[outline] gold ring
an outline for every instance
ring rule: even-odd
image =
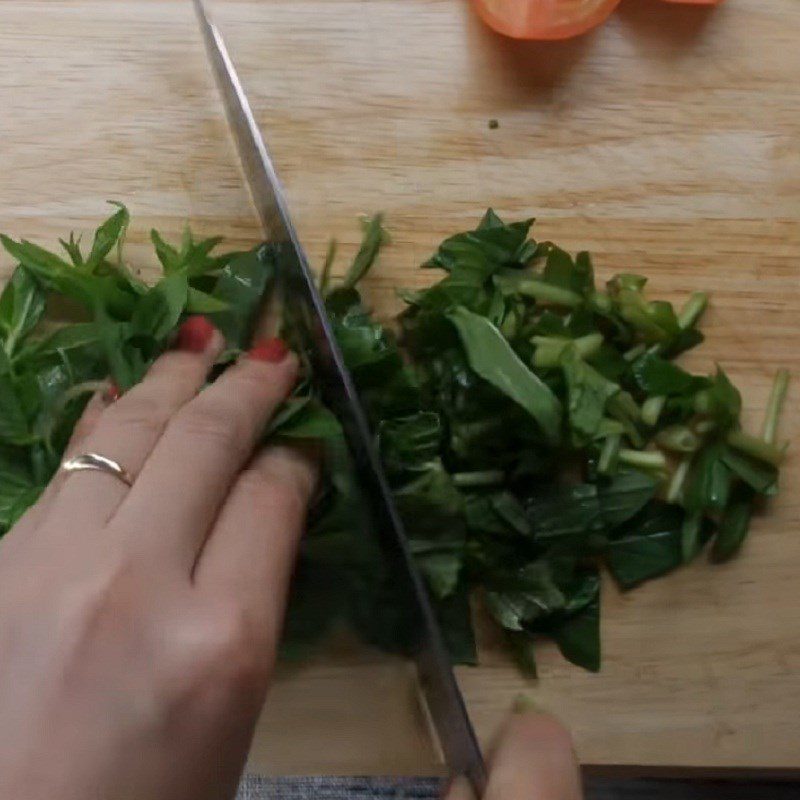
[[[69,459],[62,464],[62,470],[66,472],[73,472],[90,470],[99,471],[112,475],[124,483],[130,488],[133,484],[133,480],[127,471],[118,463],[111,459],[96,453],[85,453]]]

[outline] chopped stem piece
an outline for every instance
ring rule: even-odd
[[[452,476],[453,483],[457,486],[462,487],[471,487],[495,485],[503,482],[504,478],[504,473],[499,470],[482,471],[455,473]]]
[[[684,306],[678,316],[678,323],[681,329],[688,329],[694,327],[706,309],[708,304],[708,295],[703,292],[694,292]]]
[[[731,431],[727,437],[728,444],[746,454],[757,459],[771,464],[777,467],[782,462],[785,454],[785,447],[780,447],[774,444],[767,442],[762,439],[740,431]]]
[[[657,434],[656,439],[658,444],[668,450],[687,453],[694,452],[700,447],[701,441],[699,437],[686,425],[673,425],[664,429]]]
[[[777,427],[782,408],[784,404],[788,388],[789,380],[789,374],[787,370],[781,369],[775,375],[762,430],[762,439],[769,444],[774,444],[776,439]]]
[[[614,471],[617,463],[621,447],[621,436],[618,434],[609,436],[605,439],[598,463],[598,471],[602,474],[607,475]]]
[[[661,452],[656,450],[650,451],[642,451],[625,448],[619,450],[619,462],[630,466],[648,470],[654,470],[658,471],[666,469],[667,465],[667,461],[665,455]]]
[[[661,395],[648,398],[642,405],[641,416],[644,423],[649,426],[653,426],[657,423],[666,402],[666,396]]]
[[[634,361],[641,355],[646,351],[646,347],[643,343],[639,343],[641,344],[636,345],[628,350],[623,354],[623,358],[627,361],[632,362]]]
[[[672,503],[678,503],[682,500],[685,482],[691,465],[691,456],[686,456],[678,465],[673,473],[666,495],[667,502]]]

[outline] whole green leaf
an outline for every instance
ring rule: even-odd
[[[524,408],[539,424],[546,438],[552,443],[556,443],[559,438],[561,423],[561,404],[548,386],[523,363],[496,327],[487,319],[462,308],[456,308],[447,315],[457,328],[471,367],[475,372]]]
[[[160,233],[156,229],[151,229],[150,236],[152,242],[157,256],[164,270],[165,274],[170,274],[177,271],[180,267],[181,263],[181,258],[177,249],[164,240]]]
[[[10,356],[41,319],[45,309],[45,294],[36,280],[24,266],[18,266],[0,295],[0,329],[2,333],[5,352]]]
[[[30,343],[24,356],[35,356],[40,358],[53,355],[61,351],[66,351],[78,348],[82,348],[100,342],[102,334],[97,324],[93,322],[86,323],[72,323],[60,327],[47,336],[38,341]]]
[[[185,308],[188,295],[188,285],[186,276],[179,274],[172,274],[162,279],[139,300],[134,310],[131,321],[134,330],[138,333],[148,335],[157,340],[164,339],[176,326]]]
[[[45,287],[75,299],[91,310],[101,305],[108,312],[125,317],[129,315],[136,301],[136,295],[129,281],[121,281],[118,275],[111,274],[99,275],[88,274],[73,266],[54,254],[32,243],[23,240],[18,243],[0,234],[0,240],[8,252],[44,283]]]
[[[102,263],[113,248],[124,235],[130,220],[128,209],[120,203],[111,203],[120,209],[104,222],[96,231],[90,253],[81,268],[90,272]]]
[[[53,253],[33,243],[23,239],[18,243],[4,235],[0,234],[0,241],[8,252],[22,265],[32,270],[35,274],[50,275],[59,271],[71,269],[71,265]]]
[[[59,239],[60,243],[69,256],[74,266],[80,266],[85,262],[80,248],[81,236],[76,237],[74,231],[70,231],[69,240]]]
[[[215,298],[227,304],[226,310],[217,312],[211,315],[212,320],[222,333],[229,347],[244,349],[248,346],[257,314],[267,287],[274,279],[276,265],[277,249],[271,246],[264,246],[236,256],[222,269],[213,292]]]
[[[388,241],[388,235],[382,224],[383,216],[379,214],[366,221],[363,240],[351,266],[343,280],[341,286],[345,289],[353,288],[363,279],[374,263],[383,244]]]
[[[226,311],[230,308],[230,304],[226,301],[190,286],[188,288],[185,312],[189,314],[213,314]]]

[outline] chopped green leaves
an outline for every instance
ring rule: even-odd
[[[458,306],[448,316],[458,330],[471,367],[479,375],[522,406],[539,424],[547,440],[554,443],[559,436],[561,419],[561,405],[549,387],[525,365],[496,327],[488,319]]]
[[[510,646],[527,672],[535,671],[534,636],[551,636],[567,658],[590,670],[600,668],[598,563],[604,562],[625,589],[663,574],[698,556],[719,526],[715,558],[726,558],[739,547],[749,520],[747,497],[775,494],[782,448],[774,443],[774,421],[786,388],[779,379],[762,438],[740,431],[741,396],[721,369],[711,376],[694,375],[673,363],[676,355],[703,341],[697,327],[708,298],[696,292],[678,314],[669,303],[647,298],[644,277],[628,273],[610,280],[607,293],[596,289],[592,262],[585,252],[574,258],[553,244],[526,241],[530,221],[508,225],[490,209],[477,229],[448,238],[424,266],[444,269],[448,275],[429,288],[400,294],[409,305],[400,318],[400,343],[410,366],[398,357],[396,341],[365,313],[352,278],[327,295],[338,337],[372,415],[387,470],[415,545],[418,561],[436,599],[465,585],[481,589],[486,610],[506,632]],[[403,386],[402,414],[391,416],[396,386]],[[406,377],[410,368],[417,380],[410,391]],[[444,531],[459,531],[448,543]]]

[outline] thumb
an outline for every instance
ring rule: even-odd
[[[484,800],[581,800],[582,794],[580,772],[569,731],[554,717],[535,708],[527,697],[521,696],[515,704],[514,711],[506,721],[496,741],[490,761],[489,781]]]
[[[468,780],[464,776],[459,776],[450,784],[444,795],[444,800],[477,800]]]

